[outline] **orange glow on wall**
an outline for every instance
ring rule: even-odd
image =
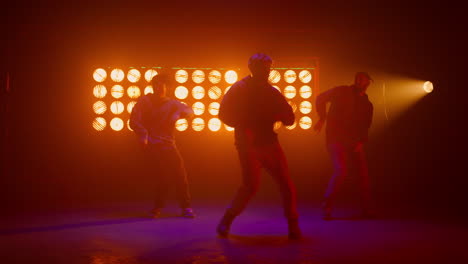
[[[96,117],[93,121],[93,128],[98,131],[103,131],[105,128],[107,124],[106,120],[104,118],[100,117]]]
[[[305,85],[301,87],[299,93],[302,98],[307,99],[311,97],[312,95],[312,88],[310,86],[306,85]]]
[[[220,72],[216,70],[212,70],[211,72],[210,70],[209,76],[209,78],[208,76],[210,82],[214,84],[218,84],[221,80],[222,76]]]
[[[179,86],[175,89],[174,93],[176,97],[177,98],[182,100],[187,98],[189,92],[187,88],[183,86]]]
[[[93,74],[93,77],[96,82],[101,82],[105,81],[107,77],[107,73],[104,69],[100,68],[99,68],[95,70]]]
[[[130,115],[132,111],[136,103],[137,102],[133,101],[129,103],[128,103],[127,107],[127,111]]]
[[[145,79],[147,82],[151,82],[152,78],[158,74],[158,72],[154,69],[150,69],[146,71],[145,74]]]
[[[192,106],[192,108],[194,112],[195,115],[202,115],[205,111],[205,105],[203,103],[199,102],[195,102]]]
[[[136,98],[140,97],[141,93],[139,87],[135,86],[132,86],[128,88],[127,91],[128,96],[133,99],[138,99]]]
[[[299,80],[303,83],[308,83],[312,80],[312,76],[310,71],[306,70],[302,70],[299,74]]]
[[[144,94],[146,95],[150,93],[154,93],[154,89],[153,89],[152,85],[149,85],[145,87]]]
[[[124,93],[124,88],[120,85],[114,85],[111,89],[111,93],[112,97],[116,98],[117,99],[123,97]]]
[[[225,124],[224,126],[225,126],[226,131],[231,131],[229,132],[236,130],[234,128],[229,126]]]
[[[180,119],[176,121],[175,128],[179,131],[183,131],[187,130],[188,126],[188,122],[187,119]]]
[[[216,100],[220,98],[222,94],[222,92],[220,88],[216,86],[214,86],[209,89],[208,94],[209,98],[214,99],[212,100]]]
[[[296,72],[292,70],[287,70],[284,74],[284,78],[287,83],[292,83],[296,81],[297,77]]]
[[[99,98],[104,98],[106,96],[107,92],[107,90],[105,86],[103,85],[96,85],[93,89],[93,94],[95,97],[101,99]]]
[[[296,88],[293,86],[289,86],[285,87],[285,88],[283,93],[286,98],[291,99],[295,97],[296,95]]]
[[[208,111],[211,115],[215,115],[215,116],[219,114],[219,112],[220,104],[217,102],[211,102],[209,106]]]
[[[201,70],[195,70],[192,74],[192,80],[196,83],[198,84],[203,82],[205,79],[205,73]]]
[[[307,101],[303,101],[302,103],[301,101],[299,108],[301,113],[303,114],[307,114],[311,113],[312,109],[312,105],[311,102]]]
[[[131,82],[131,83],[135,83],[139,81],[141,77],[141,74],[139,70],[135,69],[130,69],[127,74],[127,80]]]
[[[191,68],[176,67],[172,68],[152,67],[118,67],[96,68],[91,70],[93,80],[91,100],[84,103],[89,107],[91,103],[93,118],[93,130],[121,131],[119,130],[131,131],[128,122],[130,115],[138,100],[141,96],[154,93],[151,81],[155,76],[163,72],[168,73],[172,80],[168,88],[168,96],[176,99],[191,108],[195,114],[194,118],[180,120],[176,121],[176,130],[190,132],[199,131],[214,132],[223,130],[230,131],[235,129],[224,124],[218,119],[220,104],[225,94],[230,91],[231,85],[239,80],[240,70],[235,68],[211,68],[207,65],[200,68]],[[270,70],[268,82],[285,97],[295,114],[297,119],[293,125],[287,126],[281,123],[274,123],[273,129],[278,130],[309,129],[312,125],[312,118],[314,94],[318,88],[318,72],[315,68],[291,67],[283,67],[284,64]],[[431,89],[425,85],[421,88],[424,81],[419,83],[415,87],[421,94]]]
[[[205,90],[204,88],[200,86],[197,86],[192,89],[192,94],[193,98],[198,100],[202,99],[205,95]]]
[[[288,101],[288,103],[291,107],[294,113],[295,111],[296,113],[297,107],[297,106],[294,102],[290,101]]]
[[[124,110],[124,106],[122,102],[119,101],[115,101],[111,104],[110,108],[112,113],[117,115],[122,113]]]
[[[204,129],[205,125],[205,123],[203,119],[201,118],[196,118],[192,120],[192,128],[193,130],[199,132],[197,131],[202,131]]]
[[[93,104],[93,109],[96,114],[101,115],[99,114],[104,114],[106,112],[107,108],[106,104],[102,101],[98,101]]]
[[[116,117],[112,119],[110,123],[110,127],[115,131],[119,131],[123,129],[124,125],[124,123],[122,119]]]
[[[299,125],[302,129],[306,130],[311,128],[312,124],[312,122],[311,118],[307,116],[303,116],[299,121]]]
[[[281,74],[276,70],[271,70],[269,76],[269,80],[270,82],[276,84],[274,83],[278,83],[281,79]]]
[[[118,69],[113,69],[111,73],[111,79],[115,82],[120,82],[124,79],[125,75],[123,71],[124,70]]]
[[[217,118],[211,118],[208,123],[208,126],[211,131],[219,131],[221,127],[221,121]]]
[[[130,126],[130,119],[128,119],[126,123],[127,125],[127,127],[129,131],[133,131],[133,130]]]
[[[236,82],[238,78],[237,72],[233,71],[234,70],[230,70],[225,73],[225,81],[230,84],[232,84]]]
[[[297,126],[297,122],[294,122],[294,124],[290,126],[286,126],[286,127],[288,130],[292,130]]]
[[[184,70],[180,69],[182,70],[178,70],[175,74],[175,78],[178,83],[183,83],[187,82],[188,78],[188,72]]]

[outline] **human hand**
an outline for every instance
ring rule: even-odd
[[[146,138],[144,139],[143,139],[139,141],[139,146],[140,144],[141,149],[146,150],[148,147],[148,139]]]

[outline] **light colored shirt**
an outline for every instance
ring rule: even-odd
[[[177,100],[165,97],[161,98],[155,97],[152,93],[139,98],[132,111],[130,118],[130,126],[136,134],[141,142],[147,142],[150,144],[174,144],[175,142],[174,136],[175,124],[176,121],[181,118],[185,118],[193,114],[193,110],[191,108]]]

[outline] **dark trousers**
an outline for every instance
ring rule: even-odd
[[[325,207],[331,207],[336,199],[336,195],[340,188],[344,180],[349,174],[349,169],[352,167],[356,169],[358,177],[360,190],[361,200],[364,209],[369,209],[371,199],[370,186],[366,156],[363,148],[356,149],[356,144],[329,143],[327,146],[333,165],[333,174],[329,181],[325,196]]]
[[[289,219],[298,219],[296,203],[296,193],[295,188],[291,180],[286,158],[279,143],[275,143],[264,146],[248,147],[237,147],[242,173],[242,184],[239,188],[227,211],[230,215],[237,216],[244,210],[250,200],[255,194],[259,188],[261,169],[265,168],[267,172],[271,175],[277,184],[281,193],[284,211],[284,215]]]
[[[187,208],[191,206],[191,200],[188,185],[187,175],[183,161],[183,160],[176,146],[172,145],[155,144],[153,145],[149,145],[146,151],[147,164],[151,174],[154,175],[156,181],[155,194],[155,208],[163,208],[168,195],[168,192],[171,187],[175,187],[176,196],[181,208]]]

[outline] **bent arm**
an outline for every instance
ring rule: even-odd
[[[278,97],[279,111],[276,118],[277,121],[281,121],[284,125],[289,126],[294,124],[295,120],[295,116],[292,108],[288,103],[283,95],[278,92]]]
[[[326,104],[331,101],[338,91],[339,87],[335,87],[318,95],[316,99],[316,110],[320,120],[325,120],[327,116],[326,108]]]
[[[229,126],[234,127],[238,126],[241,122],[241,118],[240,114],[238,110],[239,104],[239,87],[235,83],[228,92],[223,98],[221,104],[220,103],[219,116],[220,120]]]
[[[144,123],[143,117],[144,109],[144,102],[142,98],[141,97],[135,105],[132,111],[130,116],[130,120],[129,124],[131,128],[136,134],[138,137],[140,142],[147,142],[148,138],[148,131],[145,126]]]

